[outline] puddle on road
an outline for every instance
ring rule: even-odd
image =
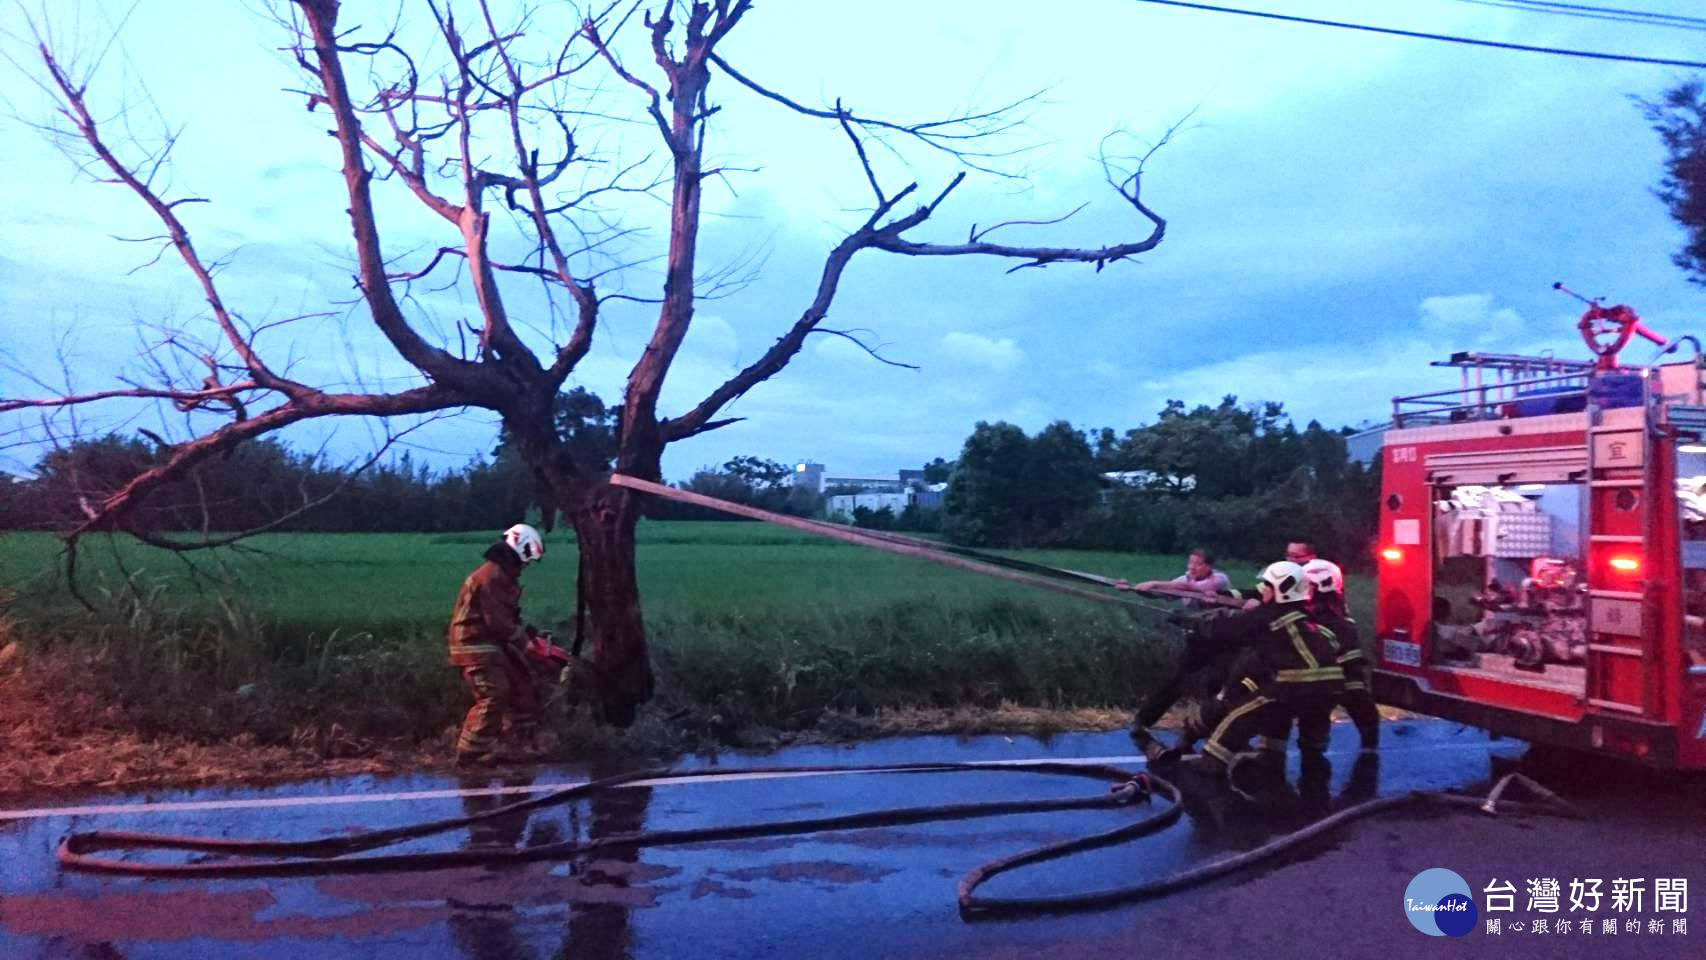
[[[237,883],[148,882],[58,874],[51,848],[73,822],[61,817],[16,822],[18,830],[0,834],[0,856],[12,861],[0,874],[0,956],[52,940],[119,944],[129,956],[167,956],[178,941],[261,944],[289,937],[325,960],[368,955],[365,946],[404,936],[420,956],[557,956],[563,951],[590,958],[728,951],[757,929],[774,931],[775,943],[818,943],[816,928],[866,931],[834,940],[837,951],[876,955],[904,926],[899,920],[870,929],[870,903],[937,932],[962,930],[953,899],[958,876],[980,863],[1040,845],[1110,829],[1147,810],[1065,812],[626,851],[611,849],[567,862]],[[1393,724],[1387,753],[1377,762],[1354,763],[1354,750],[1336,756],[1330,778],[1301,784],[1294,760],[1290,791],[1259,808],[1223,795],[1194,794],[1181,823],[1151,838],[996,879],[990,894],[1074,892],[1131,883],[1251,846],[1365,797],[1481,783],[1489,776],[1489,754],[1520,752],[1521,744],[1492,745],[1480,734],[1444,723]],[[1103,789],[1091,780],[1010,773],[944,777],[885,775],[733,782],[617,790],[582,802],[489,821],[410,845],[409,849],[509,848],[622,834],[997,798],[1085,796]],[[412,777],[274,791],[232,790],[222,795],[237,800],[363,792],[506,788],[507,796],[441,796],[379,804],[303,804],[280,808],[78,817],[75,829],[107,828],[256,837],[307,837],[480,812],[520,798],[528,785],[581,779],[585,772],[557,768],[495,778]],[[1123,733],[1055,735],[1047,750],[1031,739],[922,737],[841,747],[803,747],[729,762],[740,767],[956,761],[1122,757],[1132,751]],[[292,957],[296,947],[242,949],[243,955]],[[684,767],[719,765],[691,758]]]
[[[711,870],[709,874],[742,882],[751,882],[761,880],[782,883],[808,883],[824,885],[843,885],[873,882],[898,872],[898,868],[887,868],[833,861],[814,861],[810,862],[784,862],[758,867],[729,870]]]
[[[278,905],[273,893],[263,888],[213,892],[191,889],[171,892],[129,891],[90,897],[69,894],[0,897],[0,930],[16,935],[63,938],[70,937],[85,943],[206,939],[252,944],[288,937],[307,937],[317,939],[355,939],[427,926],[444,919],[443,911],[391,906],[328,917],[286,916],[269,922],[257,922],[256,916]]]

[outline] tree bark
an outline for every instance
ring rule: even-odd
[[[631,725],[639,706],[649,700],[654,689],[637,581],[635,533],[639,512],[637,498],[629,492],[602,482],[567,499],[563,511],[575,529],[579,555],[577,627],[581,656],[590,662],[596,708],[602,720],[620,728]]]

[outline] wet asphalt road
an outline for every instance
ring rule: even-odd
[[[280,787],[53,799],[52,807],[82,807],[76,814],[0,809],[0,958],[393,957],[497,958],[1035,956],[1324,958],[1443,952],[1449,956],[1689,956],[1706,940],[1706,790],[1700,782],[1638,775],[1618,767],[1548,767],[1523,759],[1524,746],[1438,721],[1391,723],[1380,759],[1356,762],[1353,731],[1340,724],[1330,779],[1260,808],[1197,784],[1185,818],[1158,835],[1000,877],[984,888],[992,895],[1059,894],[1134,883],[1251,846],[1361,799],[1424,788],[1484,792],[1496,775],[1522,765],[1591,814],[1583,823],[1410,809],[1355,823],[1281,861],[1161,900],[1085,913],[967,923],[955,909],[958,878],[977,864],[1049,842],[1129,823],[1130,811],[1063,812],[581,856],[572,862],[393,874],[226,881],[157,880],[62,873],[52,859],[57,840],[70,830],[111,829],[222,836],[308,838],[468,813],[586,777],[589,771],[549,767],[517,776],[360,778]],[[829,815],[889,807],[1101,792],[1094,780],[981,771],[938,776],[864,775],[637,787],[405,844],[402,850],[528,845],[634,831]],[[723,757],[725,767],[1129,757],[1131,743],[1117,732],[1038,739],[920,737],[843,747],[791,748],[766,757]],[[1483,909],[1489,882],[1511,880],[1520,896],[1496,936],[1479,926],[1461,942],[1425,936],[1412,928],[1401,906],[1410,878],[1433,866],[1462,874]],[[1561,917],[1525,911],[1529,880],[1587,878],[1646,880],[1642,910],[1613,913],[1607,897],[1591,934],[1551,932]],[[1657,912],[1654,880],[1688,880],[1684,911]],[[1537,916],[1551,920],[1544,935],[1529,931]],[[1601,929],[1606,918],[1621,920],[1615,937]]]

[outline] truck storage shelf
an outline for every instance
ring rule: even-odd
[[[1564,664],[1548,664],[1543,672],[1525,670],[1515,667],[1515,657],[1507,654],[1481,653],[1478,664],[1437,664],[1435,669],[1454,674],[1478,677],[1499,682],[1560,692],[1576,696],[1582,695],[1586,688],[1586,667]]]

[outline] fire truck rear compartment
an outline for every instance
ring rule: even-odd
[[[1621,755],[1656,765],[1706,768],[1706,359],[1639,368],[1464,353],[1441,365],[1463,369],[1461,389],[1395,400],[1393,427],[1383,437],[1384,482],[1375,629],[1377,699],[1395,706],[1474,724],[1497,734]]]

